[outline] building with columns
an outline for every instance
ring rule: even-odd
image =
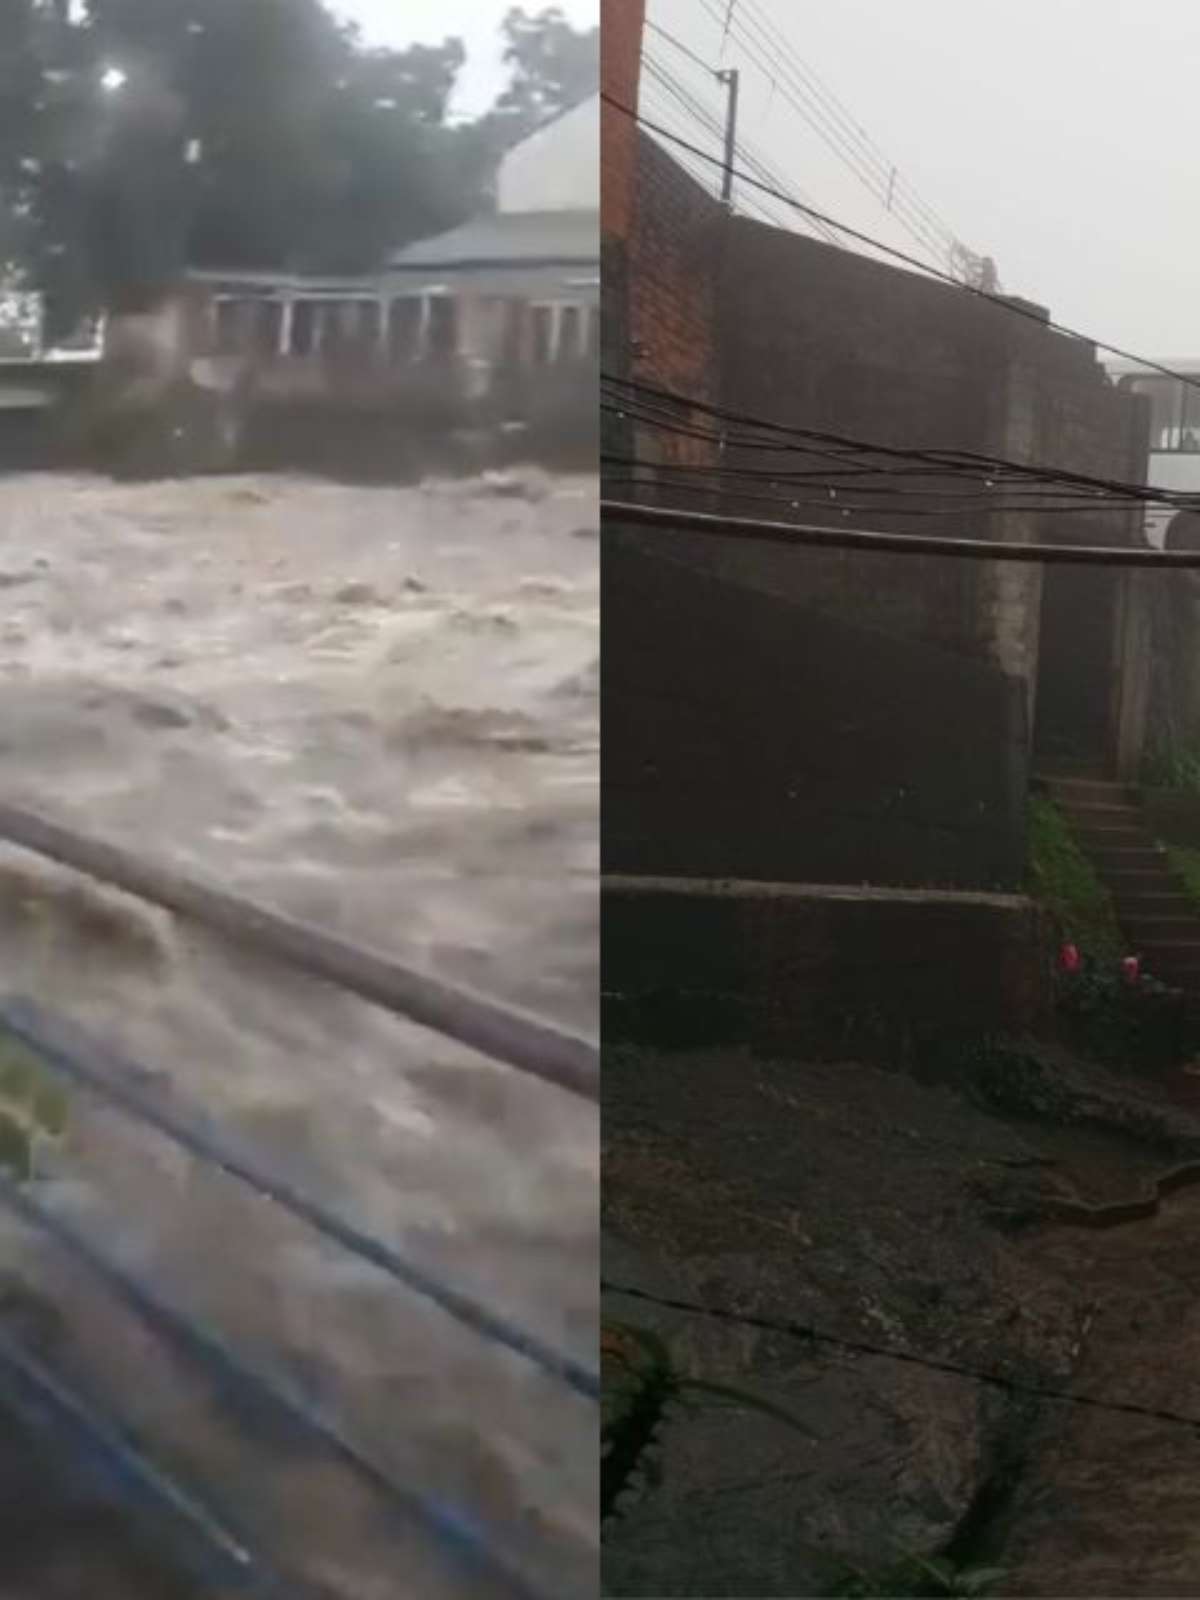
[[[600,100],[596,94],[535,132],[505,155],[496,178],[496,207],[457,228],[398,250],[376,274],[353,278],[321,278],[271,273],[192,273],[189,278],[202,313],[196,336],[210,359],[255,357],[256,365],[296,388],[319,381],[323,388],[340,367],[345,383],[378,387],[410,369],[457,365],[469,392],[487,393],[500,375],[553,371],[558,376],[594,374],[598,363],[600,278],[599,209]]]

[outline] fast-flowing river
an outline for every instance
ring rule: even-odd
[[[598,518],[596,480],[523,469],[508,475],[380,489],[262,476],[131,485],[47,473],[0,477],[0,794],[587,1033],[596,1031],[598,816]],[[154,1093],[187,1096],[343,1213],[555,1345],[595,1364],[597,1124],[595,1108],[31,856],[0,849],[0,950],[7,989],[33,994],[151,1069]],[[66,1138],[41,1157],[46,1199],[330,1414],[396,1476],[469,1510],[556,1595],[586,1592],[595,1557],[596,1409],[146,1130],[73,1094]],[[321,1462],[298,1455],[244,1418],[230,1424],[215,1398],[68,1260],[13,1226],[2,1236],[10,1263],[64,1314],[60,1362],[180,1469],[331,1593],[368,1596],[486,1594],[412,1528],[384,1521]]]

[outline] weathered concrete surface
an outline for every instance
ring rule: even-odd
[[[770,593],[743,573],[731,579],[695,569],[701,540],[673,534],[637,537],[607,526],[601,578],[604,639],[601,666],[603,703],[621,710],[608,718],[602,743],[605,871],[774,881],[931,886],[981,891],[1016,890],[1024,877],[1028,728],[1022,689],[993,663],[969,660],[926,642],[890,638],[873,616],[828,616],[797,592]],[[787,551],[787,558],[803,565],[811,553]]]
[[[1200,1200],[1177,1197],[1161,1222],[1100,1235],[1064,1229],[1014,1232],[996,1219],[1057,1192],[1115,1201],[1200,1144],[1200,1118],[1171,1106],[1156,1090],[1065,1061],[965,1072],[959,1089],[861,1065],[781,1065],[714,1050],[674,1056],[613,1048],[606,1063],[603,1212],[605,1277],[616,1286],[725,1311],[725,1321],[608,1292],[605,1315],[662,1331],[683,1370],[785,1404],[818,1434],[816,1442],[745,1410],[679,1414],[665,1430],[662,1486],[635,1494],[606,1539],[605,1592],[623,1596],[826,1595],[844,1560],[875,1572],[908,1550],[1007,1568],[999,1593],[1017,1595],[1200,1594],[1200,1540],[1194,1516],[1195,1438],[1190,1431],[1064,1407],[914,1364],[848,1351],[738,1319],[752,1315],[998,1375],[1021,1384],[1200,1411],[1200,1329],[1194,1235]]]
[[[1019,1490],[1007,1518],[1002,1557],[1011,1574],[1007,1592],[1035,1597],[1134,1594],[1191,1598],[1200,1593],[1200,1530],[1196,1515],[1196,1428],[1091,1409],[1053,1408],[1036,1434],[1037,1470]],[[1200,1196],[1193,1190],[1167,1201],[1156,1219],[1087,1239],[1062,1229],[1039,1243],[1042,1268],[1097,1285],[1095,1314],[1074,1376],[1075,1391],[1200,1418],[1200,1264],[1196,1252]]]
[[[1141,787],[1137,792],[1137,798],[1148,826],[1155,837],[1164,842],[1191,848],[1200,848],[1200,797],[1192,792],[1151,787]]]
[[[887,1041],[934,1032],[1017,1033],[1034,1028],[1044,1015],[1046,999],[1038,909],[1021,896],[715,880],[606,876],[602,884],[602,989],[606,1041],[748,1044],[763,1054],[821,1056],[844,1054],[849,1041]]]

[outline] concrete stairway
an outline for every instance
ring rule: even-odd
[[[1132,954],[1140,956],[1143,971],[1174,986],[1200,993],[1200,913],[1146,828],[1135,788],[1113,782],[1076,778],[1046,778],[1043,787],[1066,813],[1082,846],[1112,896],[1119,924]]]

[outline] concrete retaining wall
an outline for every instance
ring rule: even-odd
[[[1049,999],[1040,915],[1034,903],[1020,896],[703,880],[605,877],[602,888],[602,991],[605,1046],[627,1041],[674,1049],[708,1045],[748,1045],[761,1055],[833,1060],[874,1041],[887,1048],[922,1037],[1010,1035],[1036,1030],[1047,1018]]]
[[[1010,891],[1023,884],[1028,764],[1022,686],[992,665],[962,659],[695,569],[685,536],[669,534],[660,553],[609,529],[602,566],[603,653],[603,856],[605,872]]]

